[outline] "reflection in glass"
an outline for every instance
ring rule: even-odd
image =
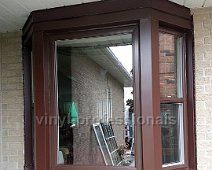
[[[132,36],[130,32],[116,35],[69,40],[57,41],[57,58],[58,80],[58,108],[59,112],[58,143],[58,164],[84,165],[117,166],[134,166],[134,121],[133,98],[132,52]]]
[[[179,36],[174,34],[164,33],[161,32],[159,35],[159,40],[160,46],[159,44],[160,53],[159,51],[160,57],[159,59],[160,63],[160,96],[166,98],[164,97],[173,98],[179,98],[183,97],[182,94],[182,60],[183,50],[182,45],[183,41],[182,37]]]
[[[183,140],[184,142],[183,133],[183,108],[182,104],[161,104],[161,108],[162,126],[162,148],[163,156],[162,154],[163,164],[177,163],[181,163],[183,162],[184,152],[184,145]]]

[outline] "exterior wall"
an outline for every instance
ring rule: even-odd
[[[194,26],[195,48],[195,67],[196,99],[196,109],[197,131],[197,154],[198,170],[212,170],[212,8],[204,8],[202,9],[197,9],[193,10],[194,18]]]
[[[124,102],[127,102],[125,101],[124,100],[124,90],[123,85],[118,82],[117,80],[112,77],[110,77],[110,85],[109,85],[111,89],[112,95],[112,117],[114,120],[113,124],[113,128],[116,138],[117,143],[119,146],[122,145],[124,146],[125,144],[124,137],[124,133],[125,131],[123,123],[124,123]],[[119,121],[116,119],[120,119]],[[121,123],[123,124],[120,124]]]
[[[105,73],[104,69],[99,65],[92,60],[85,54],[79,50],[72,50],[69,56],[60,54],[61,61],[63,57],[68,58],[68,60],[64,59],[63,66],[67,70],[71,69],[71,73],[68,73],[69,77],[72,77],[72,82],[67,83],[72,85],[72,92],[70,92],[71,86],[63,90],[63,95],[68,94],[72,97],[70,97],[76,104],[80,122],[85,120],[89,120],[83,125],[80,123],[79,126],[73,128],[73,156],[74,154],[73,164],[78,165],[105,165],[103,158],[92,127],[93,121],[92,123],[93,118],[98,118],[98,104],[102,104],[105,100],[107,96],[107,89],[110,88],[112,97],[112,112],[113,118],[120,118],[124,119],[124,96],[123,85],[121,84],[114,78],[108,73]],[[124,144],[124,125],[118,125],[114,122],[113,128],[116,138],[118,145]],[[71,63],[71,67],[67,65],[67,63]]]
[[[22,58],[21,35],[20,31],[15,33],[8,33],[0,34],[0,170],[23,170],[24,162],[24,123],[23,118],[24,120],[23,113],[23,89],[22,66]]]

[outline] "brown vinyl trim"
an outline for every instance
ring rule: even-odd
[[[113,26],[117,25],[117,26],[126,24],[127,25],[132,24],[139,20],[139,18],[148,14],[149,14],[150,17],[151,11],[151,10],[146,9],[140,10],[142,9],[136,9],[138,10],[122,11],[115,13],[108,13],[101,15],[91,16],[87,16],[79,18],[75,18],[71,19],[56,21],[54,20],[43,23],[38,22],[34,28],[35,30],[42,31],[51,31],[52,29],[53,33],[56,30],[65,30],[69,29],[69,31],[76,30],[79,28],[82,28],[87,30],[89,29],[108,26]]]
[[[186,36],[187,54],[187,76],[186,74],[187,82],[187,104],[189,109],[188,112],[188,136],[189,140],[188,143],[189,167],[192,169],[196,170],[197,168],[197,159],[196,140],[196,126],[195,99],[195,84],[194,80],[195,80],[194,72],[195,68],[194,53],[194,47],[193,32],[191,31],[189,31]]]
[[[86,29],[95,27],[99,26],[98,27],[106,25],[110,25],[116,23],[119,25],[122,23],[128,23],[126,24],[132,23],[136,21],[139,21],[139,19],[149,17],[154,18],[160,21],[161,22],[165,22],[176,27],[178,24],[187,29],[191,29],[192,27],[190,22],[188,19],[180,18],[170,14],[167,14],[163,12],[154,9],[148,8],[139,8],[137,9],[132,9],[124,11],[120,11],[112,13],[106,13],[101,15],[89,16],[91,15],[80,17],[72,18],[68,18],[61,20],[52,20],[44,22],[39,22],[33,21],[33,23],[37,25],[33,27],[34,31],[42,31],[48,30],[48,31],[52,30],[52,31],[71,28],[85,27]],[[24,29],[24,32],[30,31]]]
[[[186,165],[185,164],[181,165],[172,166],[168,167],[162,169],[164,170],[187,170],[190,168]],[[193,170],[192,168],[191,170]]]
[[[167,28],[167,25],[170,29],[172,26],[175,30],[176,28],[180,30],[180,29],[184,29],[184,31],[187,29],[191,29],[192,27],[192,25],[190,21],[186,19],[177,17],[177,16],[170,14],[165,13],[157,10],[152,10],[152,17],[160,21],[160,27],[164,22]]]
[[[44,51],[45,46],[44,45],[44,40],[45,42],[44,36],[42,32],[35,32],[37,33],[33,33],[32,42],[33,40],[32,47],[33,58],[34,88],[35,100],[34,107],[36,119],[40,120],[44,117],[46,116],[48,105],[46,98],[46,93],[48,97],[48,90],[47,92],[48,85],[46,79],[45,81],[47,70],[48,72],[48,68],[45,68],[45,64]],[[49,165],[48,158],[48,154],[49,154],[47,149],[48,137],[48,126],[43,123],[41,124],[35,120],[35,142],[34,146],[35,152],[35,169],[38,170],[47,170]]]
[[[33,154],[34,156],[33,149],[33,124],[32,101],[31,74],[31,52],[30,48],[23,45],[22,49],[23,53],[23,63],[24,71],[23,69],[24,75],[23,74],[24,84],[24,127],[24,144],[25,152],[24,159],[25,157],[24,169],[33,170],[34,170],[34,165]]]
[[[55,167],[54,170],[71,170],[69,169],[74,170],[100,170],[98,169],[105,170],[138,170],[134,167],[120,167],[116,166],[118,167],[106,166],[77,166],[63,165],[59,165]]]
[[[160,103],[183,103],[184,101],[184,99],[182,98],[161,98],[160,101]]]
[[[117,26],[111,27],[113,26],[107,26],[99,28],[87,29],[81,29],[69,31],[65,31],[61,33],[55,32],[57,33],[48,33],[49,37],[50,35],[52,39],[54,41],[60,40],[73,39],[87,38],[97,36],[104,36],[105,34],[105,30],[107,30],[109,35],[112,33],[114,36],[114,34],[127,33],[133,33],[133,30],[135,30],[137,26],[138,28],[138,23],[133,23],[129,24],[125,24]]]
[[[188,8],[180,6],[180,5],[170,2],[166,0],[130,0],[132,1],[124,0],[106,0],[104,1],[94,2],[83,4],[69,6],[63,7],[59,7],[51,9],[35,11],[31,14],[23,29],[25,30],[31,22],[33,19],[33,22],[46,22],[56,20],[60,20],[71,19],[88,16],[102,15],[108,13],[113,13],[121,11],[133,10],[137,9],[150,8],[157,10],[159,10],[168,14],[171,14],[178,17],[190,20],[190,16],[191,16],[189,11]]]
[[[160,116],[160,95],[159,88],[160,90],[159,83],[159,51],[158,44],[154,42],[159,42],[159,22],[156,20],[148,19],[144,19],[140,21],[141,28],[140,26],[140,42],[141,70],[140,74],[141,84],[141,110],[143,118],[151,116],[155,118]],[[162,152],[161,145],[162,147],[161,140],[161,130],[159,125],[147,124],[142,124],[143,146],[143,170],[162,170]]]

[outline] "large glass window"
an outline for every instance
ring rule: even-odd
[[[160,52],[159,50],[160,58],[159,56],[160,68],[160,88],[161,106],[160,110],[161,112],[162,124],[161,129],[162,127],[162,154],[163,166],[167,166],[177,164],[183,164],[184,162],[184,113],[184,109],[185,110],[184,106],[183,83],[183,36],[173,33],[160,32],[159,37],[159,46]]]
[[[59,116],[58,139],[58,164],[80,165],[119,166],[135,166],[134,151],[134,124],[133,95],[133,77],[132,54],[132,33],[121,33],[115,35],[77,39],[57,41],[57,62],[58,84],[58,106]]]

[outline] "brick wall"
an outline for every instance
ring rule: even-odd
[[[22,63],[21,40],[21,32],[15,33],[8,33],[0,34],[0,170],[23,170],[24,150],[24,134],[23,111],[23,92]]]
[[[196,108],[197,130],[197,152],[198,166],[198,170],[212,170],[212,8],[204,8],[202,9],[196,9],[192,11],[194,15],[194,25],[195,47],[195,66],[196,96]]]
[[[172,97],[174,98],[178,97],[177,94],[177,89],[176,82],[177,84],[176,69],[176,52],[175,45],[176,47],[175,37],[174,35],[166,33],[160,33],[159,36],[159,44],[160,56],[159,60],[160,72],[160,97],[164,98],[168,97]]]
[[[64,51],[60,51],[59,55],[61,67],[59,63],[59,70],[65,69],[68,77],[72,77],[71,85],[72,89],[69,87],[66,88],[64,82],[60,90],[61,93],[59,95],[61,101],[69,94],[69,98],[76,103],[77,108],[80,120],[86,119],[90,122],[78,126],[73,128],[73,153],[74,157],[73,164],[78,165],[105,165],[103,158],[92,127],[92,119],[89,120],[89,118],[98,118],[97,113],[99,109],[97,109],[98,104],[106,99],[107,94],[106,91],[110,87],[112,98],[112,112],[113,118],[124,118],[124,96],[123,85],[118,82],[111,74],[105,72],[103,68],[92,60],[86,54],[82,52],[78,49],[72,49],[70,54],[64,54]],[[120,125],[114,122],[113,128],[116,138],[118,144],[124,144],[124,125]],[[71,70],[70,74],[67,70]],[[64,61],[62,61],[64,57]],[[70,98],[70,94],[72,95]]]

